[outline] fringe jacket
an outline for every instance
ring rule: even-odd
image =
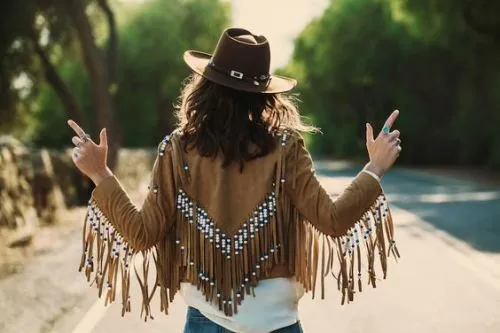
[[[376,282],[375,259],[379,259],[384,279],[386,274],[388,255],[400,256],[395,246],[393,224],[387,201],[378,181],[364,172],[359,173],[343,193],[333,200],[316,178],[311,157],[300,134],[285,132],[276,137],[278,145],[272,153],[246,163],[242,174],[237,163],[222,169],[223,158],[203,158],[193,149],[184,152],[179,131],[166,136],[159,145],[147,196],[141,210],[132,204],[126,192],[115,177],[106,178],[95,189],[90,200],[83,230],[83,251],[80,268],[97,287],[99,295],[106,293],[106,304],[116,299],[117,287],[121,288],[122,315],[130,310],[130,277],[133,269],[141,288],[143,300],[141,314],[146,319],[151,316],[151,300],[155,292],[160,291],[160,310],[168,314],[168,306],[179,290],[181,282],[190,282],[201,290],[207,302],[215,303],[228,316],[238,312],[238,307],[262,279],[278,277],[294,277],[313,297],[318,291],[315,281],[320,280],[320,294],[324,297],[325,277],[330,274],[334,276],[337,286],[341,293],[341,303],[352,301],[356,288],[361,292],[364,278],[374,287]],[[149,267],[152,261],[155,267],[153,286],[148,284]],[[142,258],[135,264],[134,259],[140,252]]]

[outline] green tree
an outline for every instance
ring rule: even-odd
[[[184,79],[189,73],[188,67],[183,63],[183,52],[191,48],[207,52],[211,52],[222,30],[229,24],[230,8],[218,0],[189,1],[169,0],[153,0],[124,25],[120,32],[122,37],[121,46],[122,59],[120,66],[118,102],[119,113],[126,136],[125,140],[126,146],[141,146],[155,144],[159,139],[172,130],[174,125],[173,106],[176,102]]]
[[[125,146],[150,146],[156,144],[160,138],[172,129],[173,123],[172,111],[184,79],[189,73],[181,58],[184,50],[192,48],[210,52],[222,30],[229,24],[229,6],[216,0],[151,0],[137,7],[135,11],[127,14],[127,19],[118,26],[120,60],[116,69],[116,80],[112,88],[116,105],[115,124],[118,131],[109,136],[110,142],[119,139]],[[40,128],[36,142],[40,145],[63,146],[67,141],[66,129],[61,129],[60,124],[64,122],[65,112],[57,102],[52,89],[44,89],[38,96],[39,108],[36,119],[43,119],[43,128]],[[88,74],[76,59],[66,59],[59,63],[57,69],[84,109],[88,108],[92,88],[86,78]]]
[[[64,108],[66,115],[85,125],[85,115],[74,94],[57,71],[56,66],[60,59],[75,57],[75,53],[71,52],[75,44],[79,46],[91,88],[93,118],[97,127],[108,127],[112,134],[114,129],[111,125],[113,114],[112,90],[110,88],[116,75],[117,51],[117,40],[116,25],[113,12],[106,0],[72,0],[63,2],[52,0],[35,0],[24,3],[13,1],[6,1],[1,3],[0,18],[2,25],[0,32],[0,62],[2,77],[2,91],[0,98],[3,132],[14,124],[21,103],[31,101],[36,95],[43,75]],[[86,10],[92,5],[98,7],[104,13],[109,31],[107,47],[107,62],[96,42],[95,33]],[[12,82],[21,75],[33,86],[22,96],[12,86]],[[112,168],[115,164],[119,141],[115,141],[110,147],[109,163]],[[35,107],[31,104],[23,109]]]
[[[499,52],[494,36],[495,31],[490,24],[488,32],[480,34],[467,23],[464,12],[457,16],[455,10],[438,1],[366,0],[339,0],[332,3],[321,17],[307,26],[296,41],[293,59],[284,71],[290,75],[298,75],[304,109],[325,132],[325,137],[313,142],[316,152],[331,156],[352,158],[364,152],[364,122],[368,121],[381,125],[386,115],[394,108],[399,108],[402,112],[396,126],[403,131],[404,152],[401,157],[402,161],[415,164],[430,163],[434,164],[457,163],[498,165],[499,154],[495,152],[493,121],[485,123],[485,119],[498,119],[500,102],[495,92],[499,86],[500,73]],[[449,1],[448,6],[455,6],[455,2]]]

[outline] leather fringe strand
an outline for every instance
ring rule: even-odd
[[[185,192],[178,190],[178,225],[175,235],[150,250],[142,252],[142,260],[135,260],[137,254],[116,231],[94,203],[90,201],[83,229],[83,251],[79,270],[84,271],[88,281],[97,286],[99,298],[105,293],[105,305],[115,301],[117,292],[121,288],[122,315],[131,311],[130,292],[130,278],[132,265],[142,293],[141,317],[145,320],[151,317],[151,301],[156,291],[160,289],[160,310],[168,315],[168,304],[172,302],[181,282],[189,282],[198,287],[208,302],[215,304],[228,316],[235,314],[245,297],[253,294],[253,289],[261,278],[265,277],[274,265],[286,262],[298,282],[315,297],[318,292],[316,286],[319,274],[321,299],[325,293],[325,279],[330,273],[337,281],[337,286],[342,295],[341,304],[353,301],[356,290],[362,292],[362,281],[365,271],[368,284],[376,288],[375,259],[379,258],[383,279],[387,277],[387,258],[392,255],[398,259],[399,253],[393,238],[394,230],[391,214],[385,196],[381,195],[373,206],[344,236],[335,238],[322,234],[292,208],[282,217],[276,205],[276,192],[272,191],[242,226],[235,235],[231,236],[222,233],[205,211],[189,198]],[[284,237],[280,223],[282,218],[293,222],[296,228],[291,228],[288,237]],[[155,267],[155,283],[151,285],[149,279],[151,260]]]
[[[372,206],[343,237],[332,237],[322,234],[297,212],[284,190],[286,163],[284,151],[289,133],[285,133],[280,138],[280,157],[276,163],[275,180],[267,195],[234,235],[227,235],[222,232],[208,213],[182,190],[183,184],[189,183],[190,176],[176,135],[168,136],[160,144],[159,155],[164,156],[167,145],[172,144],[172,153],[177,172],[177,214],[174,231],[166,239],[149,250],[141,252],[143,260],[135,260],[138,253],[131,248],[102,213],[94,202],[90,200],[83,228],[83,251],[79,270],[84,271],[88,281],[97,286],[99,298],[105,293],[105,304],[115,301],[118,288],[121,289],[122,315],[131,311],[130,290],[130,278],[132,265],[140,287],[142,296],[141,316],[146,320],[151,317],[151,299],[159,289],[160,310],[168,315],[168,307],[179,290],[181,282],[190,282],[202,292],[206,300],[214,304],[228,316],[236,315],[239,306],[247,295],[253,295],[254,288],[276,264],[286,264],[299,283],[315,297],[318,292],[316,286],[319,274],[321,299],[325,297],[325,278],[330,274],[337,280],[337,287],[341,293],[341,304],[352,301],[356,291],[362,292],[362,280],[366,279],[369,285],[376,286],[375,260],[379,259],[383,278],[387,277],[387,259],[392,254],[396,259],[400,256],[394,240],[394,226],[386,198],[383,193]],[[292,167],[290,178],[294,187],[296,169]],[[154,276],[150,277],[150,268],[154,265]]]

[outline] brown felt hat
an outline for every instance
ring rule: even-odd
[[[288,91],[294,88],[296,84],[296,80],[274,75],[270,75],[270,48],[269,43],[266,37],[254,35],[247,30],[239,28],[229,28],[223,32],[212,55],[197,51],[189,50],[184,53],[184,60],[189,67],[195,72],[201,75],[212,82],[238,90],[262,93],[279,93]]]

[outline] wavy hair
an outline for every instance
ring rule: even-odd
[[[182,135],[184,150],[195,147],[201,156],[214,158],[221,152],[224,158],[223,167],[227,166],[233,162],[240,162],[240,170],[243,170],[244,162],[263,156],[273,151],[277,144],[276,136],[285,129],[301,133],[318,131],[318,129],[303,122],[296,106],[296,99],[289,95],[281,94],[268,94],[254,93],[235,90],[212,82],[197,74],[192,74],[187,80],[182,90],[176,110],[176,116]]]

